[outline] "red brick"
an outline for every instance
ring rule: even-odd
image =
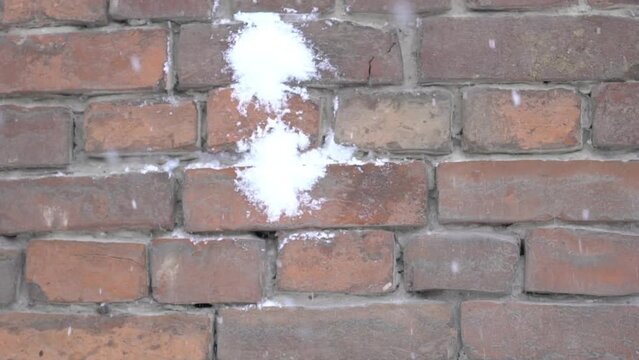
[[[542,90],[507,90],[480,88],[472,88],[464,92],[463,101],[463,145],[465,151],[479,153],[491,153],[495,152],[516,153],[566,151],[580,149],[582,142],[581,115],[581,99],[574,91],[562,89]]]
[[[403,81],[403,68],[398,38],[396,33],[350,23],[331,20],[327,21],[322,20],[295,24],[301,31],[310,45],[317,50],[319,56],[328,61],[336,69],[332,70],[320,70],[320,79],[313,81],[319,85],[352,84],[397,84]],[[228,37],[239,30],[240,26],[234,25],[188,24],[182,27],[177,47],[177,71],[180,88],[197,88],[228,85],[231,81],[231,69],[223,57],[229,46]]]
[[[578,1],[574,0],[467,0],[467,5],[470,9],[479,10],[521,10],[542,9],[564,7],[572,6],[578,4]]]
[[[301,30],[307,40],[319,54],[333,66],[336,70],[320,70],[320,79],[316,83],[329,85],[336,84],[367,84],[371,85],[394,84],[400,84],[403,79],[403,66],[399,41],[396,32],[377,29],[348,22],[341,22],[332,20],[326,21],[322,20],[307,23],[300,25]]]
[[[242,115],[238,109],[239,103],[232,95],[232,89],[226,88],[211,91],[208,98],[207,109],[207,120],[208,144],[209,150],[215,151],[224,150],[235,150],[238,142],[249,138],[258,128],[262,128],[266,125],[269,118],[276,118],[276,115],[267,112],[251,103],[246,107],[246,115]],[[300,96],[292,95],[288,102],[287,108],[291,111],[281,117],[283,122],[300,131],[310,138],[312,143],[318,143],[320,132],[320,107],[317,101],[311,100],[303,100]]]
[[[207,20],[211,18],[212,6],[213,2],[210,0],[182,0],[178,1],[170,0],[112,0],[110,3],[110,13],[113,18],[118,19],[161,19],[184,20]]]
[[[91,103],[85,113],[84,125],[85,137],[85,150],[90,153],[99,153],[107,151],[130,152],[163,151],[196,150],[198,143],[198,113],[195,103],[191,100],[155,101],[130,100],[112,102],[108,101]]]
[[[298,12],[307,13],[318,11],[323,12],[330,11],[334,5],[334,0],[261,0],[257,1],[251,0],[235,0],[231,2],[234,7],[234,12],[240,11],[245,12],[285,12],[285,9],[292,9]]]
[[[39,232],[61,230],[86,230],[103,231],[121,229],[137,229],[141,230],[160,229],[171,229],[174,224],[173,216],[174,196],[173,183],[168,174],[163,173],[136,174],[135,173],[103,177],[61,176],[0,180],[0,234],[14,234],[24,232]]]
[[[512,82],[523,81],[566,81],[577,80],[634,79],[639,76],[639,50],[634,41],[639,35],[639,21],[630,18],[597,16],[554,16],[533,15],[525,17],[511,16],[489,17],[434,17],[423,20],[421,52],[421,81],[428,82],[459,80]]]
[[[454,327],[451,304],[437,302],[368,305],[363,307],[327,308],[264,308],[260,310],[222,309],[218,319],[218,359],[307,359],[323,360],[344,359],[452,359],[456,357],[457,341],[457,332]]]
[[[511,237],[491,234],[473,233],[418,233],[408,237],[408,241],[404,249],[404,270],[406,285],[409,291],[443,290],[463,290],[502,293],[510,293],[515,275],[516,265],[519,258],[520,248],[517,240]]]
[[[16,298],[17,283],[18,284],[22,266],[22,254],[21,250],[13,248],[6,248],[0,247],[0,306],[12,304]]]
[[[525,289],[530,292],[583,294],[604,296],[615,295],[625,295],[639,293],[639,236],[623,235],[617,233],[562,229],[536,229],[526,238],[526,266]]]
[[[637,0],[588,0],[588,4],[593,7],[596,8],[611,8],[622,7],[625,5],[637,5]]]
[[[441,164],[437,170],[437,185],[439,193],[439,220],[444,223],[468,223],[473,222],[499,224],[508,224],[516,222],[560,220],[578,222],[622,222],[637,221],[639,217],[639,209],[636,205],[639,200],[639,162],[597,161],[476,161]]]
[[[427,183],[427,165],[421,161],[399,164],[387,164],[380,166],[369,164],[361,166],[341,165],[333,165],[328,167],[326,176],[318,181],[310,194],[312,198],[325,200],[319,209],[305,212],[299,217],[282,217],[278,222],[269,222],[267,216],[247,200],[244,195],[235,189],[236,170],[232,168],[218,170],[212,169],[194,169],[186,171],[183,194],[185,225],[187,231],[196,232],[231,230],[278,230],[300,228],[343,228],[370,225],[399,226],[417,226],[424,225],[426,221]]]
[[[224,56],[229,47],[228,40],[231,35],[240,29],[240,25],[187,24],[180,27],[180,34],[176,46],[176,68],[179,88],[200,88],[210,86],[222,86],[230,84],[232,79],[230,70]]]
[[[340,96],[335,128],[336,140],[341,143],[353,144],[360,148],[397,151],[422,151],[430,153],[450,153],[452,146],[451,134],[452,104],[452,96],[447,92],[438,90],[419,92],[397,92],[351,93]]]
[[[83,303],[134,301],[148,295],[148,284],[146,250],[143,244],[128,243],[71,241],[59,240],[32,240],[27,247],[25,281],[32,300],[56,303],[76,302]]]
[[[399,15],[403,15],[407,11],[417,13],[442,12],[450,9],[451,7],[450,0],[411,0],[398,2],[389,0],[345,0],[346,11],[353,13],[391,13]]]
[[[64,93],[74,93],[88,91],[148,90],[159,89],[163,83],[167,49],[167,31],[163,29],[132,29],[113,31],[96,31],[24,35],[11,34],[0,36],[0,94],[53,92]]]
[[[98,359],[149,360],[162,359],[185,360],[205,360],[210,358],[210,344],[212,340],[212,321],[207,315],[173,315],[139,316],[123,315],[107,316],[59,314],[23,313],[1,313],[0,318],[0,353],[0,358],[16,360],[49,359]]]
[[[248,238],[222,238],[200,241],[194,244],[191,239],[154,239],[151,254],[151,272],[153,288],[153,297],[158,301],[164,303],[191,304],[202,303],[258,303],[262,297],[266,266],[265,255],[265,243],[262,239]]]
[[[289,291],[318,292],[334,292],[360,294],[371,294],[389,292],[395,289],[394,271],[395,265],[395,242],[393,233],[385,231],[340,231],[338,232],[305,232],[288,234],[281,239],[278,256],[277,284],[280,290]]]
[[[469,359],[596,359],[632,359],[636,357],[637,345],[639,341],[639,305],[589,304],[572,304],[488,301],[479,300],[462,303],[462,341]]]
[[[106,0],[4,0],[0,7],[0,23],[7,25],[24,25],[39,26],[64,23],[69,24],[79,24],[102,25],[107,23],[107,7]]]
[[[593,118],[593,145],[600,148],[620,150],[629,149],[639,149],[639,84],[633,83],[613,83],[600,85],[594,89],[593,94],[594,120]]]
[[[11,105],[0,106],[0,168],[63,167],[71,161],[71,154],[73,123],[73,115],[70,110],[60,107],[35,107],[31,108]]]

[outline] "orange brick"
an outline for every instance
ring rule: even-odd
[[[30,296],[33,300],[55,303],[77,302],[82,303],[133,301],[146,296],[148,292],[148,284],[146,250],[144,245],[132,243],[67,241],[61,240],[32,240],[27,248],[25,281],[29,290]]]
[[[39,26],[64,23],[71,24],[103,25],[107,23],[107,7],[106,0],[4,0],[2,6],[0,13],[0,23],[7,25],[35,25]]]

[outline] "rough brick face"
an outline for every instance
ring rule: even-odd
[[[463,149],[469,152],[486,153],[498,152],[513,153],[543,152],[576,150],[581,147],[582,138],[581,119],[581,98],[573,91],[561,89],[545,90],[507,90],[480,88],[473,88],[464,92],[463,99]]]
[[[351,93],[339,97],[335,130],[336,141],[355,145],[359,148],[399,151],[422,151],[432,153],[450,153],[452,145],[451,137],[452,97],[448,92],[440,90],[416,92]]]
[[[440,12],[448,10],[451,8],[450,0],[411,0],[399,2],[388,0],[345,0],[346,11],[354,13],[390,13],[395,14],[404,11],[409,11],[415,13]]]
[[[638,221],[639,211],[635,204],[639,201],[639,163],[633,162],[603,161],[473,161],[441,164],[437,169],[437,186],[439,193],[439,220],[444,223],[465,223],[472,222],[502,224],[517,222],[559,220],[581,222],[609,222]]]
[[[583,294],[604,296],[611,295],[624,295],[639,293],[639,236],[623,235],[610,232],[598,232],[563,229],[536,229],[526,239],[526,270],[525,289],[530,292]]]
[[[60,230],[94,230],[101,231],[117,229],[169,229],[173,227],[173,215],[174,197],[173,184],[167,173],[114,175],[106,177],[48,177],[32,179],[26,178],[15,180],[0,180],[0,234],[14,234],[24,232],[36,232]]]
[[[34,93],[47,92],[70,93],[85,91],[144,90],[158,89],[163,81],[167,50],[167,31],[163,29],[134,29],[108,32],[95,31],[60,33],[24,36],[13,34],[0,36],[0,94],[17,93]]]
[[[593,94],[594,111],[593,128],[593,146],[608,149],[635,149],[639,148],[639,84],[635,83],[613,83],[600,85],[594,89]]]
[[[151,272],[153,288],[153,297],[158,301],[164,303],[192,304],[201,303],[255,303],[261,300],[266,266],[264,240],[252,238],[242,239],[229,238],[205,240],[194,243],[189,239],[167,239],[153,240],[151,255]]]
[[[172,0],[117,0],[110,2],[110,13],[113,18],[120,19],[129,19],[133,18],[148,19],[148,18],[155,19],[192,20],[205,20],[210,19],[211,15],[212,0],[182,0],[178,1]]]
[[[146,250],[144,244],[126,243],[112,243],[54,240],[36,240],[30,242],[27,249],[25,280],[32,300],[56,303],[118,302],[135,300],[147,296],[149,283],[147,273]]]
[[[59,23],[76,24],[101,25],[107,23],[107,9],[106,0],[4,0],[0,5],[0,23],[6,25],[46,25]]]
[[[427,302],[419,304],[411,303],[398,305],[386,304],[360,307],[334,308],[330,310],[294,308],[285,309],[269,308],[248,310],[224,309],[220,311],[218,326],[218,359],[256,359],[260,358],[277,359],[314,359],[318,360],[341,359],[453,359],[457,345],[456,332],[453,324],[451,304]]]
[[[308,13],[316,11],[323,12],[331,10],[334,5],[334,0],[262,0],[258,1],[250,0],[235,0],[231,2],[235,11],[251,12],[255,11],[260,12],[285,12],[285,9],[292,9],[298,11],[296,12]]]
[[[343,228],[370,225],[401,226],[413,226],[426,224],[427,183],[427,165],[422,162],[410,162],[402,164],[387,164],[380,166],[369,164],[361,166],[343,165],[333,165],[328,167],[326,176],[318,181],[310,193],[311,198],[325,200],[319,209],[311,211],[307,209],[300,217],[284,217],[276,222],[269,222],[266,215],[250,203],[244,196],[235,189],[236,169],[194,169],[186,171],[183,194],[185,225],[187,231],[197,232],[231,230],[260,230],[301,228],[310,227]]]
[[[633,359],[637,354],[637,345],[639,341],[639,309],[638,305],[573,304],[483,301],[470,301],[462,304],[461,316],[462,322],[462,339],[465,351],[470,359],[543,359],[554,358],[577,359]]]
[[[12,304],[16,297],[16,288],[18,283],[18,279],[21,271],[22,261],[22,254],[21,250],[10,248],[4,248],[0,247],[0,306]]]
[[[278,256],[277,280],[279,289],[284,291],[331,292],[362,294],[382,293],[394,290],[395,241],[393,233],[385,231],[341,231],[339,232],[306,232],[289,234],[281,238]]]
[[[246,115],[240,114],[238,101],[232,97],[232,89],[225,88],[211,91],[208,98],[207,107],[207,120],[208,148],[213,151],[226,150],[235,150],[238,142],[249,139],[258,128],[263,128],[267,123],[269,118],[274,119],[276,115],[268,112],[252,103],[246,106]],[[286,107],[291,111],[282,116],[282,121],[293,128],[297,129],[309,137],[312,143],[316,143],[319,138],[320,128],[320,107],[318,101],[304,100],[299,95],[291,95]]]
[[[596,16],[585,17],[565,16],[531,16],[524,17],[440,17],[424,19],[422,27],[421,61],[422,81],[427,82],[446,80],[501,81],[513,82],[520,81],[565,81],[574,80],[633,79],[639,77],[639,48],[634,40],[639,36],[639,21],[627,18]]]
[[[211,319],[205,315],[111,316],[43,314],[37,313],[2,313],[0,319],[0,358],[18,360],[47,359],[127,359],[146,360],[163,359],[186,360],[205,360],[210,358],[210,344],[213,332]]]
[[[575,0],[467,0],[467,6],[472,9],[479,10],[507,10],[530,9],[542,9],[558,7],[564,7],[576,5],[579,3]]]
[[[70,110],[60,107],[36,107],[30,108],[19,106],[8,105],[0,107],[0,168],[63,167],[71,161],[71,152],[73,115]]]
[[[510,292],[515,275],[516,264],[519,258],[520,248],[516,239],[504,236],[478,233],[421,233],[409,236],[409,240],[404,249],[404,272],[408,290],[413,291],[440,290],[445,289],[505,293]]]
[[[319,79],[315,81],[320,85],[347,84],[399,84],[403,78],[402,62],[398,38],[394,32],[384,31],[347,22],[330,20],[301,23],[295,25],[301,30],[308,42],[313,44],[319,55],[333,66],[335,70],[321,70]],[[231,71],[223,56],[229,46],[228,41],[229,35],[238,31],[240,27],[236,25],[191,24],[182,27],[177,48],[177,71],[180,88],[196,88],[225,85],[231,83]]]
[[[176,47],[176,66],[179,88],[200,88],[210,86],[221,86],[230,84],[232,79],[224,55],[229,46],[228,41],[229,36],[239,30],[241,26],[235,25],[189,24],[182,26]]]
[[[85,150],[90,153],[99,153],[111,151],[122,152],[166,151],[195,150],[198,144],[198,113],[195,103],[190,100],[176,100],[170,102],[147,100],[137,100],[109,102],[97,102],[90,104],[85,113],[84,125],[85,139]]]

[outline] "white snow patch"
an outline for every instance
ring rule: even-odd
[[[132,198],[131,203],[133,209],[137,209],[137,203],[135,199],[133,199]]]
[[[495,39],[489,39],[489,46],[491,49],[495,49],[496,47],[496,43]]]
[[[512,101],[514,106],[517,107],[521,105],[521,97],[518,91],[516,90],[512,90],[511,94],[512,96]]]
[[[318,180],[325,176],[328,165],[347,162],[352,159],[355,149],[335,144],[331,135],[327,140],[326,144],[321,148],[308,149],[310,145],[310,139],[304,134],[288,126],[281,121],[270,119],[264,128],[258,129],[249,140],[238,145],[239,151],[247,151],[246,155],[240,166],[247,166],[236,170],[236,188],[244,194],[248,200],[266,213],[270,222],[279,220],[283,215],[291,217],[300,215],[304,209],[310,210],[317,209],[323,203],[322,199],[312,199],[309,193]]]
[[[140,72],[142,67],[141,66],[140,58],[136,55],[132,55],[130,59],[131,68],[137,73],[139,73]]]
[[[460,267],[458,262],[456,261],[452,261],[451,264],[451,270],[453,274],[458,274],[460,271]]]
[[[180,164],[180,160],[178,159],[171,159],[162,165],[162,170],[169,173],[169,176],[173,176],[172,175],[174,171]]]
[[[287,85],[287,83],[307,81],[317,77],[316,62],[322,61],[307,44],[301,32],[290,24],[283,22],[279,15],[271,13],[240,13],[235,14],[235,20],[246,23],[245,27],[229,39],[232,45],[225,56],[233,71],[233,78],[235,82],[233,94],[240,104],[240,111],[245,113],[247,104],[255,100],[260,105],[272,112],[278,114],[284,109],[288,96],[292,93],[306,95],[305,90]]]
[[[152,165],[147,164],[142,168],[141,173],[144,174],[151,172],[160,172],[160,168],[158,166]]]
[[[582,212],[582,219],[585,220],[589,220],[590,216],[590,214],[589,209],[583,209]]]
[[[71,326],[69,326],[67,330],[67,336],[71,336],[73,330]]]

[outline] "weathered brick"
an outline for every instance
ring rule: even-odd
[[[174,224],[173,218],[174,194],[173,183],[168,173],[157,173],[139,174],[131,173],[122,175],[114,175],[105,177],[59,176],[0,180],[0,234],[14,234],[24,232],[40,232],[58,230],[96,230],[100,231],[120,229],[171,229]]]
[[[470,9],[479,10],[518,10],[541,9],[565,7],[577,5],[578,1],[574,0],[467,0],[467,5]]]
[[[0,306],[12,304],[15,301],[18,279],[20,275],[22,264],[22,254],[21,250],[10,248],[0,248]]]
[[[164,151],[195,150],[198,144],[198,112],[194,102],[190,100],[176,100],[167,101],[140,100],[120,101],[108,101],[91,103],[85,113],[84,123],[85,139],[85,150],[89,153],[99,153],[108,151],[127,152]]]
[[[240,25],[185,24],[181,27],[179,37],[177,41],[176,68],[179,88],[200,88],[210,86],[221,86],[230,84],[232,79],[231,72],[224,57],[229,47],[228,40],[231,35],[240,29]]]
[[[404,249],[404,273],[407,288],[411,291],[440,290],[464,290],[503,293],[510,293],[515,274],[516,266],[520,252],[518,241],[514,238],[500,235],[479,233],[418,233],[408,237],[408,241]]]
[[[462,303],[461,319],[464,350],[470,359],[585,359],[632,359],[636,357],[639,340],[639,306],[635,305],[540,303],[527,302],[471,301]]]
[[[286,9],[292,9],[298,12],[307,13],[319,11],[320,12],[325,12],[331,10],[334,5],[334,0],[262,0],[258,1],[250,0],[235,0],[231,3],[234,7],[235,12],[239,11],[248,12],[286,12]]]
[[[418,92],[397,92],[351,93],[340,96],[335,128],[335,134],[337,142],[353,144],[361,148],[369,148],[382,150],[405,151],[422,151],[432,153],[450,153],[452,145],[451,138],[452,98],[448,92],[437,90]]]
[[[206,315],[172,315],[142,316],[122,315],[110,316],[28,313],[1,313],[0,318],[0,353],[0,358],[16,360],[49,359],[103,359],[144,360],[169,359],[180,360],[209,360],[213,332],[211,319]]]
[[[235,150],[238,141],[247,140],[257,129],[265,126],[269,118],[277,118],[274,114],[268,112],[252,103],[247,105],[245,116],[238,109],[239,103],[232,95],[232,89],[225,88],[211,91],[208,98],[207,107],[207,126],[209,150],[215,151],[224,150]],[[290,111],[283,115],[281,119],[285,123],[309,136],[311,143],[315,143],[319,140],[320,130],[320,107],[317,101],[311,100],[305,100],[296,95],[292,95],[288,101],[287,107]]]
[[[594,89],[593,94],[594,120],[593,118],[593,146],[608,149],[635,149],[639,148],[639,84],[635,83],[615,83],[613,84],[604,84],[600,85]]]
[[[335,292],[361,294],[369,294],[382,293],[394,290],[395,246],[394,233],[385,231],[340,231],[338,232],[305,232],[289,234],[281,238],[278,255],[277,285],[280,290],[289,291],[320,292]]]
[[[465,152],[490,153],[494,152],[515,153],[542,152],[575,150],[581,147],[582,142],[581,115],[581,99],[574,91],[562,89],[542,90],[508,90],[481,88],[472,88],[465,91],[463,97],[463,145]]]
[[[562,229],[536,229],[525,239],[526,253],[525,290],[532,292],[581,294],[606,296],[611,295],[625,295],[639,293],[639,236],[623,235],[617,233]]]
[[[452,305],[438,302],[422,302],[424,303],[384,304],[355,307],[322,309],[302,308],[268,308],[248,310],[234,309],[221,309],[218,321],[218,359],[256,359],[260,358],[277,359],[376,359],[453,359],[458,345],[452,315]]]
[[[639,208],[635,205],[639,200],[639,162],[598,161],[475,161],[441,164],[437,170],[437,186],[439,193],[439,220],[444,223],[469,223],[473,222],[499,224],[508,224],[516,222],[560,220],[579,222],[622,222],[637,221],[639,217]]]
[[[71,155],[73,114],[70,110],[60,107],[35,107],[31,108],[11,105],[0,106],[0,168],[63,167],[71,161]]]
[[[213,0],[182,0],[178,1],[170,0],[117,0],[110,2],[110,13],[113,18],[118,19],[160,19],[183,20],[207,20],[211,18]]]
[[[314,199],[324,199],[319,209],[307,210],[301,215],[296,217],[283,217],[276,222],[269,222],[265,214],[249,202],[244,195],[235,189],[236,170],[232,168],[218,170],[214,169],[192,169],[186,171],[183,194],[185,225],[187,231],[196,232],[231,230],[278,230],[300,228],[343,228],[370,225],[399,226],[418,226],[426,223],[427,184],[427,165],[422,162],[410,162],[399,164],[387,164],[380,166],[369,164],[361,166],[341,165],[332,165],[328,167],[326,176],[318,181],[309,195]]]
[[[192,304],[201,303],[258,303],[262,297],[266,265],[264,240],[253,238],[225,238],[200,241],[194,244],[191,239],[167,239],[153,239],[151,255],[151,269],[153,297],[158,301],[164,303]]]
[[[637,1],[635,0],[588,0],[588,4],[593,7],[596,8],[610,8],[621,7],[625,5],[637,5]]]
[[[31,300],[55,303],[77,302],[82,303],[133,301],[148,295],[148,283],[146,249],[143,244],[129,243],[52,240],[32,240],[27,247],[25,279]]]
[[[164,65],[167,55],[167,31],[163,29],[130,29],[114,31],[97,31],[23,35],[11,34],[0,36],[0,93],[35,93],[48,92],[73,93],[89,91],[149,90],[161,88],[164,77]]]
[[[346,11],[352,13],[392,13],[401,16],[405,16],[411,13],[417,13],[442,12],[450,9],[451,7],[450,0],[416,0],[400,1],[400,2],[388,0],[345,0]]]
[[[319,56],[328,61],[335,69],[320,69],[320,78],[312,82],[320,85],[353,84],[394,84],[401,83],[403,76],[403,68],[397,33],[349,23],[332,20],[326,21],[322,20],[295,24],[317,52]],[[231,70],[223,56],[229,47],[228,39],[231,34],[242,28],[238,25],[190,24],[182,27],[177,47],[177,71],[180,88],[197,88],[228,85],[231,81]]]
[[[423,20],[421,51],[421,81],[428,82],[458,80],[515,82],[520,81],[564,81],[577,80],[634,79],[639,78],[639,47],[634,40],[639,36],[639,21],[631,18],[598,16],[554,16],[533,15],[524,17],[514,16],[492,17],[434,17]]]
[[[102,25],[107,23],[107,9],[106,0],[4,0],[0,5],[0,23],[6,25],[22,25],[39,26],[62,23],[69,24],[77,24]]]

